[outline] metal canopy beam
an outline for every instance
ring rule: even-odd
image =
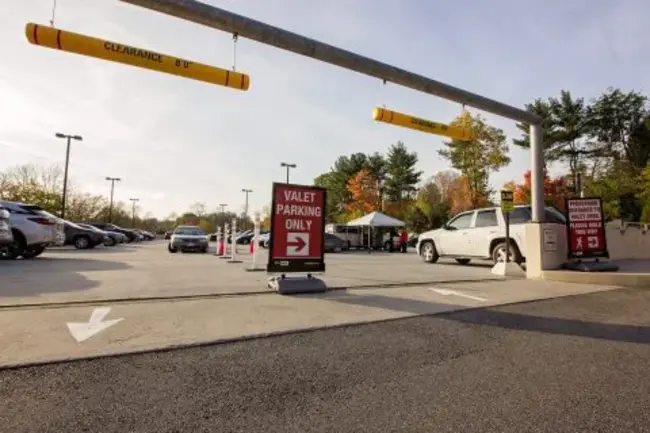
[[[419,91],[433,95],[518,121],[533,124],[540,124],[541,120],[538,116],[526,111],[440,82],[318,41],[194,0],[121,0],[121,1],[153,10],[230,33],[262,43],[348,69]]]
[[[541,138],[541,118],[532,113],[440,82],[327,44],[209,5],[193,0],[122,0],[120,1],[153,10],[240,36],[262,43],[348,69],[425,93],[433,95],[530,125],[531,157],[531,190],[532,218],[534,222],[544,222],[543,157],[543,146]]]

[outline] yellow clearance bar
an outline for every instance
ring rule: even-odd
[[[405,114],[381,108],[374,108],[373,113],[373,119],[382,122],[417,130],[428,133],[446,136],[457,139],[467,141],[474,139],[474,134],[469,130],[435,122]]]
[[[228,87],[245,91],[249,88],[250,80],[248,75],[150,51],[113,42],[95,38],[46,26],[28,23],[25,30],[27,39],[32,44],[134,66]]]

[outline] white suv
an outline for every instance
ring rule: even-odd
[[[41,254],[47,246],[54,244],[60,244],[61,240],[65,238],[63,220],[47,212],[38,206],[20,203],[0,201],[0,207],[9,211],[10,216],[9,220],[13,237],[13,241],[0,256],[0,258],[11,259],[17,258],[21,256],[25,259],[31,259]]]
[[[504,215],[499,207],[491,207],[464,212],[455,216],[442,228],[423,233],[418,237],[417,250],[424,262],[435,263],[439,257],[451,257],[461,264],[468,264],[472,259],[491,260],[495,263],[505,260],[506,247],[505,236],[506,229]],[[531,206],[516,206],[510,214],[510,255],[513,262],[522,263],[525,259],[524,224],[531,222]],[[551,207],[545,207],[545,222],[564,224],[566,220],[563,214]]]

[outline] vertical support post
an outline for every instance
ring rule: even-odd
[[[529,133],[530,137],[531,161],[531,191],[532,223],[544,223],[544,163],[542,135],[542,129],[540,125],[531,124]]]
[[[236,253],[237,255],[236,239],[235,235],[237,230],[237,221],[236,217],[232,219],[231,228],[231,252],[230,259],[227,263],[241,263],[241,261],[237,260]]]
[[[508,211],[509,212],[505,212],[505,221],[506,225],[505,229],[506,245],[506,256],[505,260],[506,264],[510,262],[510,212]]]
[[[257,258],[259,247],[259,241],[261,226],[261,216],[260,212],[255,212],[254,217],[254,228],[252,240],[252,261],[251,266],[246,271],[263,271],[266,269],[257,267]]]
[[[216,242],[215,255],[218,256],[222,255],[221,249],[223,240],[221,238],[221,234],[222,234],[220,226],[219,228],[218,226],[215,233],[216,237]]]
[[[226,223],[224,223],[223,230],[223,241],[222,239],[223,245],[223,254],[221,254],[220,258],[223,259],[227,259],[228,257],[228,245],[229,225]]]
[[[65,220],[65,215],[67,195],[68,172],[69,164],[70,151],[71,141],[72,136],[67,136],[67,142],[66,153],[64,175],[62,196],[61,211],[61,218]]]

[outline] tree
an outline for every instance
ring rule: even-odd
[[[206,204],[202,202],[197,202],[190,206],[190,212],[194,214],[199,217],[206,215]]]
[[[354,153],[348,156],[340,156],[335,162],[329,172],[319,175],[314,181],[315,185],[323,187],[327,189],[327,219],[330,221],[337,221],[345,218],[348,205],[352,199],[351,194],[347,187],[348,181],[358,173],[362,169],[368,169],[371,174],[377,179],[382,179],[385,175],[385,169],[386,163],[382,155],[378,153],[368,155],[361,153]]]
[[[49,212],[57,214],[61,211],[61,191],[62,179],[60,167],[55,165],[48,167],[43,167],[32,164],[26,164],[9,168],[0,173],[0,199],[39,205]]]
[[[632,170],[636,170],[638,175],[643,170],[650,160],[650,143],[649,120],[650,112],[647,107],[647,97],[639,92],[632,91],[625,93],[618,89],[610,89],[593,102],[588,111],[593,138],[599,141],[601,153],[616,160],[626,160],[630,165]]]
[[[400,141],[396,144],[391,146],[388,151],[386,167],[386,181],[384,187],[387,197],[390,201],[397,202],[412,198],[413,193],[417,190],[416,186],[420,180],[423,171],[416,171],[415,166],[419,160],[416,152],[409,153],[404,143]]]
[[[450,208],[448,187],[441,187],[434,177],[430,179],[422,186],[418,192],[414,210],[409,218],[409,226],[417,232],[427,229],[432,229],[440,227],[448,220]]]
[[[472,116],[469,112],[465,111],[454,120],[451,125],[470,130],[474,132],[476,138],[468,141],[454,139],[449,142],[445,142],[446,149],[439,150],[439,154],[450,161],[453,167],[461,172],[463,179],[461,189],[467,187],[469,196],[475,207],[489,195],[489,174],[509,164],[510,159],[507,155],[508,149],[504,132],[500,129],[487,125],[480,115]]]
[[[538,98],[531,103],[526,105],[526,110],[538,116],[542,119],[542,143],[545,163],[556,161],[556,155],[554,151],[555,141],[554,134],[556,126],[552,116],[551,105],[548,101]],[[514,145],[524,148],[530,148],[530,124],[526,123],[517,123],[516,126],[522,133],[522,138],[513,140]]]
[[[545,171],[544,176],[544,195],[546,205],[555,207],[560,210],[565,211],[565,199],[571,195],[571,190],[563,177],[558,177],[552,180]],[[524,181],[521,185],[513,182],[504,185],[504,189],[509,189],[513,190],[513,198],[515,204],[531,204],[531,170],[524,173]]]
[[[351,218],[364,215],[370,212],[377,210],[379,202],[378,185],[377,180],[370,172],[368,168],[363,168],[353,177],[348,181],[347,188],[353,198],[346,208]]]
[[[465,176],[461,176],[453,181],[448,190],[450,207],[450,214],[455,215],[461,212],[481,207],[488,206],[490,203],[487,197],[480,192],[476,192],[472,190],[472,186],[469,178]]]

